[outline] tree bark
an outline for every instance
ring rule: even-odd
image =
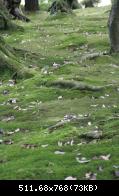
[[[8,13],[4,5],[3,6],[3,2],[4,1],[0,0],[0,30],[4,30],[8,29],[11,25],[11,23],[9,19]]]
[[[84,0],[81,2],[85,7],[86,8],[90,8],[96,6],[94,5],[100,2],[100,0]]]
[[[39,4],[38,0],[25,0],[25,11],[31,11],[29,12],[34,11],[32,12],[37,11],[39,10]]]
[[[57,13],[58,11],[62,12],[66,12],[67,13],[71,11],[72,8],[73,10],[73,5],[75,8],[76,4],[78,7],[78,1],[76,0],[61,0],[63,1],[59,0],[55,0],[57,1],[53,1],[53,2],[49,8],[48,10],[48,12],[49,10],[51,15]]]
[[[21,0],[2,0],[4,1],[4,5],[5,5],[9,12],[14,18],[12,19],[17,19],[22,20],[28,22],[31,20],[29,19],[25,16],[23,15],[20,9],[20,6]]]
[[[119,0],[115,0],[112,6],[110,14],[108,23],[109,27],[109,35],[111,48],[110,52],[112,53],[113,52],[119,52]]]
[[[30,75],[29,72],[29,70],[25,68],[25,66],[18,60],[16,50],[6,43],[6,42],[2,37],[0,34],[0,74],[3,75],[7,72],[8,74],[8,72],[12,75],[14,74],[12,73],[17,73],[19,77],[21,77],[25,75]],[[3,2],[4,1],[0,0],[0,30],[8,30],[10,29],[15,30],[19,27],[18,26],[12,23],[10,19],[9,15],[5,6],[4,4],[3,6]]]

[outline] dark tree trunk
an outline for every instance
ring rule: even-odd
[[[4,5],[3,6],[3,2],[4,1],[0,0],[0,30],[4,30],[8,29],[11,25],[11,23],[9,19],[8,13]]]
[[[6,69],[6,71],[10,70],[9,71],[13,72],[19,69],[19,64],[16,59],[15,56],[14,51],[4,40],[1,36],[0,34],[0,73],[3,73]],[[8,29],[7,30],[11,28],[13,29],[14,27],[16,30],[15,25],[13,25],[9,18],[9,15],[5,6],[6,5],[4,5],[2,0],[0,0],[0,30],[4,30]]]
[[[119,0],[115,0],[112,6],[110,14],[108,23],[109,27],[109,33],[111,48],[111,52],[119,52]]]
[[[85,2],[85,8],[92,7],[94,7],[93,1],[89,1]]]
[[[25,75],[29,75],[30,76],[29,70],[25,68],[24,68],[23,64],[20,63],[18,59],[16,54],[16,50],[6,43],[6,42],[2,37],[0,33],[0,74],[3,75],[7,72],[7,75],[9,72],[11,76],[16,76],[16,72],[17,74],[17,75],[21,77]],[[14,30],[19,29],[18,26],[13,23],[10,19],[9,14],[2,0],[0,0],[0,30],[7,30],[11,29]],[[14,72],[15,74],[13,74]]]
[[[37,0],[25,0],[25,11],[38,11],[39,9],[39,1]]]
[[[48,11],[50,11],[50,14],[54,14],[58,12],[58,11],[65,12],[67,13],[71,11],[72,8],[73,10],[73,4],[75,4],[76,6],[77,0],[65,0],[59,1],[61,0],[57,0],[53,2],[49,8]]]
[[[94,7],[95,5],[96,4],[100,2],[100,0],[84,0],[80,3],[83,3],[81,4],[85,6],[85,8],[91,7]]]
[[[9,12],[13,17],[13,19],[17,19],[22,20],[28,22],[30,21],[27,17],[23,15],[20,9],[20,6],[21,0],[3,0],[5,5]]]

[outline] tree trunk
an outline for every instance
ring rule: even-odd
[[[49,8],[48,11],[50,11],[51,16],[52,14],[56,14],[58,11],[63,12],[67,12],[65,13],[71,12],[71,9],[73,9],[73,5],[77,5],[75,4],[78,3],[77,0],[57,0],[53,1],[53,2]]]
[[[25,0],[25,11],[38,11],[39,9],[39,1],[37,0]]]
[[[86,3],[85,4],[85,8],[95,7],[94,6],[92,2],[88,2]]]
[[[4,75],[6,72],[11,74],[11,77],[13,73],[17,73],[20,77],[25,75],[29,75],[29,70],[25,69],[23,64],[20,63],[22,62],[19,62],[17,53],[16,53],[15,49],[14,49],[9,45],[6,42],[2,37],[0,34],[0,76]],[[3,5],[2,0],[0,0],[0,30],[4,30],[15,29],[15,31],[18,27],[18,26],[12,23],[9,17],[9,15],[5,6]]]
[[[109,34],[111,47],[111,51],[109,52],[119,52],[119,0],[115,0],[112,6],[110,14],[108,23],[109,27]]]
[[[0,0],[0,30],[5,30],[11,27],[12,25],[11,21],[9,20],[9,16],[7,11],[4,5],[3,6],[3,2],[4,1]]]
[[[17,19],[22,20],[28,22],[31,20],[29,19],[25,16],[23,15],[20,9],[20,6],[21,0],[2,0],[4,1],[4,5],[5,5],[9,12],[14,18],[12,19]]]

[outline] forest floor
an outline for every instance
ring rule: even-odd
[[[10,32],[2,32],[7,43],[16,48],[23,49],[18,51],[18,59],[24,65],[35,75],[30,78],[18,79],[15,85],[10,81],[10,75],[7,70],[0,74],[1,79],[0,88],[0,179],[64,179],[71,176],[79,180],[86,179],[119,179],[119,55],[108,55],[104,52],[109,51],[109,43],[107,23],[109,13],[107,11],[110,7],[97,8],[74,11],[73,15],[51,16],[45,12],[30,16],[31,22],[26,24],[22,22],[16,21],[16,23],[24,27],[24,31]],[[106,55],[97,55],[104,53]]]

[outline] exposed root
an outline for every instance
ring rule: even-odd
[[[63,127],[66,123],[67,125],[67,121],[65,121],[61,122],[63,121],[56,123],[56,124],[49,127],[48,129],[50,133],[57,129]]]
[[[48,86],[55,86],[61,88],[66,88],[78,90],[82,90],[93,91],[99,91],[111,86],[114,86],[111,84],[103,86],[94,86],[90,85],[75,81],[63,80],[57,80],[59,81],[50,82],[52,83],[48,84]]]
[[[86,60],[93,60],[97,58],[102,56],[107,55],[109,56],[109,52],[96,52],[94,53],[88,54],[85,56],[83,56],[81,60],[83,61]]]

